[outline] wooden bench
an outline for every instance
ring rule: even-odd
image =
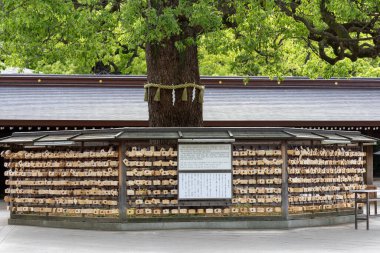
[[[376,186],[369,186],[371,187],[367,187],[367,189],[363,190],[355,190],[349,191],[355,194],[355,229],[357,229],[358,225],[357,226],[358,220],[366,220],[367,230],[369,230],[369,226],[370,208],[370,204],[374,202],[375,208],[375,215],[377,215],[377,201],[380,201],[380,198],[379,198],[377,193],[380,193],[380,189],[377,189]],[[366,204],[366,210],[367,208],[366,215],[364,216],[358,216],[358,203],[362,203]],[[358,195],[362,195],[360,194],[365,194],[365,198],[363,199],[358,198]]]

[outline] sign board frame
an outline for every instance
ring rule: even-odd
[[[188,140],[179,140],[178,147],[177,146],[178,154],[178,158],[177,156],[178,162],[178,193],[177,197],[178,199],[179,205],[184,206],[223,206],[232,204],[233,190],[233,164],[232,166],[233,158],[232,154],[233,150],[232,143],[236,140],[232,139],[220,139],[216,140],[210,139],[200,139],[192,140],[186,139]],[[181,173],[226,173],[230,174],[231,180],[231,198],[180,198],[180,182],[179,178]],[[180,145],[189,145],[187,144],[209,145],[209,144],[213,145],[224,144],[230,145],[230,149],[231,153],[230,152],[231,163],[229,169],[223,169],[221,170],[217,169],[213,169],[209,170],[209,169],[185,170],[180,168],[180,158],[181,160],[179,149],[180,151]]]

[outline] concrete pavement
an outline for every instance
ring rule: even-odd
[[[354,224],[349,224],[330,227],[320,227],[284,230],[182,230],[127,232],[92,231],[22,226],[13,226],[7,225],[8,213],[3,202],[0,205],[0,252],[24,252],[33,253],[52,252],[56,253],[65,252],[89,252],[93,253],[102,252],[210,252],[320,252],[380,252],[380,217],[372,217],[370,221],[370,231],[365,230],[365,223],[359,224],[359,230],[354,230]]]

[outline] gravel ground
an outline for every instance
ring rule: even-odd
[[[166,231],[116,232],[79,230],[7,225],[8,213],[5,209],[5,204],[1,201],[0,206],[0,252],[23,252],[33,253],[52,252],[56,253],[65,252],[89,252],[93,253],[102,252],[200,252],[290,252],[380,252],[380,217],[371,217],[369,232],[365,228],[365,224],[361,223],[358,230],[354,230],[354,224],[350,224],[327,227],[319,227],[284,230],[174,230]]]

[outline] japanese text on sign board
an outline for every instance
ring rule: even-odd
[[[186,144],[184,145],[179,145],[179,170],[231,170],[231,144]]]

